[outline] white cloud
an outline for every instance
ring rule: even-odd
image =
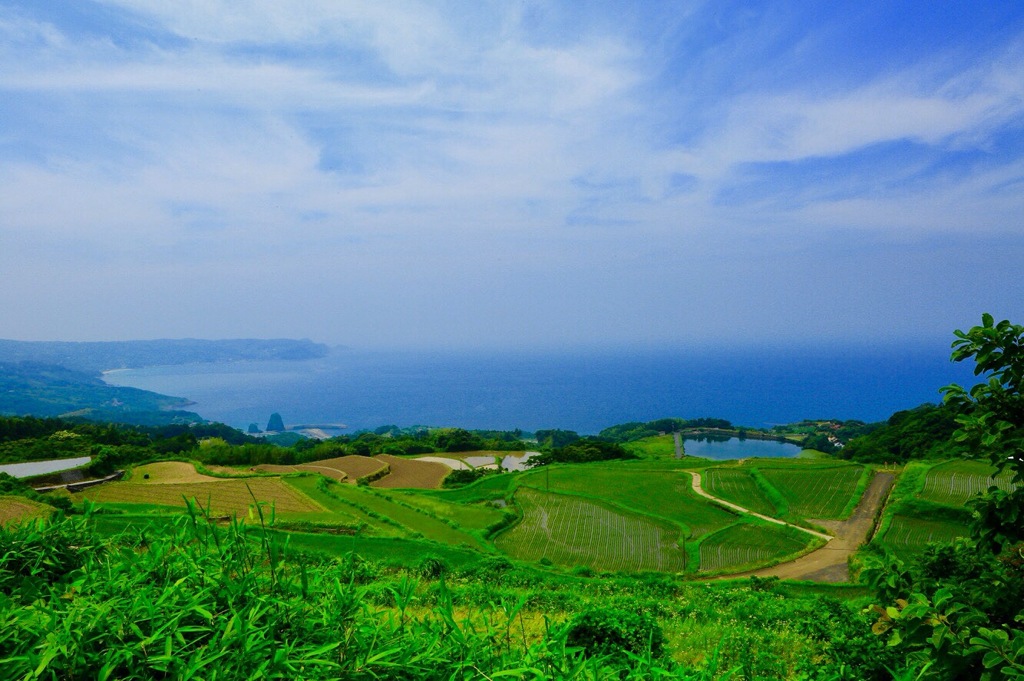
[[[430,10],[406,12],[318,2],[286,13],[278,3],[256,3],[244,13],[223,3],[194,3],[184,10],[159,3],[118,3],[155,18],[183,36],[200,38],[200,44],[177,49],[144,46],[129,53],[112,45],[54,40],[54,49],[0,71],[0,89],[60,98],[77,97],[74,115],[88,125],[73,162],[53,157],[44,169],[0,164],[5,177],[6,212],[25,228],[91,233],[101,241],[120,230],[153,233],[154,246],[172,240],[196,218],[190,213],[168,217],[166,205],[203,205],[209,222],[246,226],[255,240],[277,231],[260,225],[296,225],[296,213],[324,213],[326,220],[358,229],[350,218],[355,211],[397,217],[386,229],[413,233],[450,228],[453,215],[468,230],[504,229],[523,222],[522,206],[548,203],[549,212],[532,216],[548,226],[560,224],[575,199],[574,178],[617,163],[606,155],[611,145],[625,148],[612,124],[637,106],[622,96],[638,81],[623,43],[603,37],[558,48],[527,45],[505,23],[495,20],[503,39],[493,47],[483,35],[459,42]],[[226,42],[348,41],[381,55],[392,68],[403,59],[394,55],[414,26],[421,41],[462,57],[437,54],[418,62],[418,76],[399,85],[348,78],[342,65],[264,55],[254,60],[220,48]],[[358,174],[340,175],[319,170],[318,163],[327,146],[337,146],[361,162]],[[131,164],[89,173],[89,154],[102,165],[105,143],[111,140],[138,153]],[[319,138],[302,119],[312,114],[328,131]],[[63,196],[61,207],[48,207],[47,196]],[[108,96],[117,97],[116,113],[109,112]],[[116,214],[101,210],[102,205],[120,207]],[[350,131],[341,140],[333,130]],[[407,207],[419,206],[413,218]]]
[[[688,171],[712,177],[725,175],[733,167],[747,163],[784,162],[820,157],[836,157],[880,143],[907,140],[935,146],[952,146],[986,139],[989,133],[1024,116],[1024,60],[1012,49],[1004,58],[994,59],[982,66],[966,66],[962,72],[940,84],[928,86],[926,72],[911,71],[885,77],[852,90],[822,96],[797,90],[784,93],[757,94],[738,98],[728,106],[729,113],[698,149],[689,150]]]
[[[821,246],[839,229],[905,236],[982,229],[1013,231],[1022,207],[1020,160],[995,158],[977,168],[928,175],[925,161],[890,158],[870,192],[843,169],[844,158],[872,146],[903,139],[934,150],[940,165],[948,152],[991,148],[996,133],[1022,121],[1024,62],[1012,47],[937,79],[926,58],[913,68],[869,77],[852,89],[812,92],[804,81],[742,94],[661,89],[668,79],[663,49],[682,49],[675,41],[619,30],[583,28],[541,40],[518,7],[498,4],[345,3],[109,0],[108,6],[129,12],[132,40],[114,40],[9,13],[0,15],[0,37],[13,39],[0,46],[0,97],[9,97],[16,120],[0,136],[0,233],[7,266],[20,257],[46,269],[55,250],[80,267],[120,264],[126,280],[152,270],[171,283],[179,272],[213,287],[219,270],[236,279],[231,295],[299,277],[309,269],[333,272],[309,299],[323,300],[334,286],[357,297],[367,320],[383,300],[414,288],[422,305],[472,299],[475,311],[504,290],[549,297],[571,290],[571,301],[550,304],[562,316],[587,306],[590,294],[626,307],[632,297],[659,300],[665,287],[707,296],[742,316],[743,300],[726,301],[728,280],[757,275],[768,259],[805,243]],[[816,181],[773,182],[771,164],[834,159],[828,186]],[[744,69],[736,59],[759,53],[744,40],[742,50],[710,49],[682,68]],[[763,168],[761,192],[723,206],[722,192],[744,192],[741,180]],[[107,292],[123,284],[116,277],[101,283]],[[639,306],[634,327],[654,308]]]
[[[246,2],[229,2],[222,0],[189,0],[172,4],[142,0],[109,0],[108,4],[135,12],[183,38],[212,44],[231,45],[296,46],[304,49],[325,46],[369,51],[395,73],[411,75],[444,72],[446,64],[460,65],[469,56],[461,51],[473,34],[455,34],[451,32],[449,19],[432,4],[399,0],[366,3],[331,0],[305,0],[301,3],[278,2],[273,0],[250,0]],[[452,17],[472,8],[465,6],[452,8]]]

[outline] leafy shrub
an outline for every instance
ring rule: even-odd
[[[776,576],[771,576],[763,578],[754,575],[750,577],[750,587],[752,591],[773,591],[779,582],[779,578]]]
[[[584,463],[622,459],[634,459],[639,457],[613,442],[607,442],[593,438],[583,438],[563,447],[557,448],[530,459],[528,466],[534,467],[556,463]]]
[[[471,483],[481,478],[485,473],[487,469],[462,469],[452,470],[445,478],[443,482],[443,487],[448,488],[460,487]]]
[[[513,569],[514,565],[509,559],[501,556],[488,558],[480,562],[480,570],[483,572],[496,574],[506,572]]]
[[[420,575],[426,578],[435,579],[449,572],[450,567],[447,561],[441,557],[434,554],[427,554],[420,562],[417,570]]]
[[[664,648],[664,636],[661,628],[653,617],[644,613],[607,608],[591,608],[577,615],[572,621],[569,627],[566,640],[569,645],[583,648],[588,655],[620,655],[626,652],[637,654],[650,650],[655,656],[660,656]]]
[[[841,451],[841,458],[864,462],[905,462],[913,459],[936,458],[948,458],[960,456],[965,448],[954,440],[953,434],[957,427],[955,410],[947,405],[924,404],[914,409],[897,412],[891,416],[886,424],[866,434],[851,440]]]
[[[336,559],[334,562],[340,578],[355,584],[368,584],[379,578],[382,572],[381,566],[375,562],[369,561],[354,553],[342,558]]]

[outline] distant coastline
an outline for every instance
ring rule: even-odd
[[[897,411],[940,400],[939,386],[972,380],[970,369],[950,362],[945,347],[868,349],[827,347],[815,353],[806,350],[684,351],[579,353],[569,352],[461,352],[335,351],[322,358],[293,362],[275,361],[156,367],[107,374],[108,383],[188,396],[203,417],[244,429],[251,423],[263,423],[275,411],[297,424],[345,423],[351,432],[388,425],[407,427],[421,425],[503,430],[563,428],[590,435],[615,424],[673,416],[692,418],[712,416],[729,420],[737,430],[812,419],[882,421]]]
[[[148,367],[238,361],[269,361],[273,360],[294,361],[314,359],[326,356],[331,351],[328,346],[305,339],[235,339],[223,340],[177,339],[81,342],[51,341],[20,341],[0,339],[0,362],[35,362],[64,367],[68,369],[106,374],[113,371]]]
[[[236,340],[214,341],[183,339],[174,340],[107,342],[64,342],[0,340],[0,414],[71,417],[145,425],[196,423],[206,421],[205,416],[184,409],[198,405],[187,390],[149,390],[118,384],[117,378],[139,368],[154,366],[175,366],[255,361],[302,361],[323,357],[330,351],[326,346],[306,340]]]

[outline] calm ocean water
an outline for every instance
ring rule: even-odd
[[[946,345],[926,348],[824,348],[816,350],[672,351],[560,353],[437,353],[337,351],[322,359],[298,362],[247,362],[146,368],[108,374],[107,381],[187,398],[196,403],[190,408],[205,417],[242,428],[254,422],[264,428],[271,413],[280,412],[287,424],[345,423],[353,430],[391,424],[402,426],[422,425],[530,431],[555,427],[591,434],[614,424],[672,416],[688,418],[710,416],[728,419],[738,425],[762,427],[812,418],[883,420],[898,410],[940,400],[939,388],[951,382],[974,383],[969,367],[950,363]]]

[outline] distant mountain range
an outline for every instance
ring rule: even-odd
[[[60,416],[143,425],[203,422],[202,416],[180,409],[191,404],[185,399],[133,388],[107,385],[99,374],[105,370],[165,365],[254,360],[302,360],[322,357],[329,352],[329,347],[306,340],[255,340],[251,339],[219,340],[178,339],[169,340],[102,342],[35,342],[0,340],[0,414],[45,417]]]

